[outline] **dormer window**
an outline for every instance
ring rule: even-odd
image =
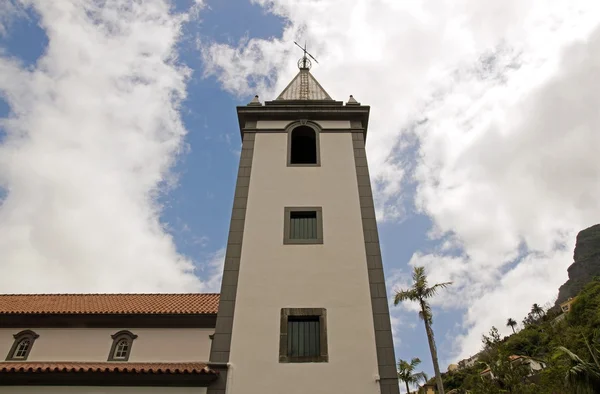
[[[319,135],[315,129],[306,125],[301,125],[292,129],[289,135],[288,165],[293,166],[317,166],[320,164],[319,159]]]
[[[124,330],[112,335],[113,343],[109,354],[108,361],[128,361],[132,348],[133,340],[137,338],[137,335],[135,335],[129,331]]]
[[[129,352],[129,340],[125,339],[121,339],[117,344],[115,350],[115,352],[113,356],[114,359],[120,359],[124,360],[127,359],[127,356]]]
[[[30,330],[25,330],[14,335],[15,340],[7,357],[6,360],[11,360],[22,361],[27,360],[28,356],[30,352],[34,342],[39,336],[39,335],[34,332]]]
[[[31,347],[31,340],[27,338],[19,341],[16,348],[14,355],[13,353],[13,358],[16,359],[25,359],[28,352]]]

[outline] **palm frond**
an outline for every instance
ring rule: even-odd
[[[413,272],[413,278],[414,282],[418,282],[423,280],[424,278],[426,281],[425,268],[421,266],[417,266],[419,267],[414,267]]]
[[[418,372],[420,373],[416,373],[412,376],[415,378],[415,383],[418,384],[422,381],[422,382],[426,382],[429,379],[427,374],[424,372]]]
[[[397,291],[394,297],[394,305],[398,305],[400,302],[407,301],[414,301],[418,300],[418,296],[415,291],[414,289],[406,289],[408,290],[403,290]]]
[[[566,384],[570,387],[576,388],[584,392],[593,392],[592,390],[593,382],[598,381],[600,378],[597,373],[589,370],[588,366],[579,364],[572,367],[568,370],[565,378]]]
[[[560,346],[556,348],[558,351],[563,353],[567,355],[573,362],[580,363],[585,363],[579,356],[567,348],[562,346]]]
[[[425,321],[426,319],[431,325],[432,321],[432,313],[430,309],[429,311],[425,310],[427,311],[419,311],[418,315],[420,319]]]
[[[452,285],[453,282],[442,282],[444,283],[439,283],[429,288],[424,289],[422,294],[423,298],[427,299],[437,294],[438,289],[442,289]]]
[[[600,369],[593,363],[586,362],[577,355],[567,348],[562,346],[560,346],[556,349],[569,357],[574,365],[568,370],[565,379],[567,384],[571,387],[584,388],[582,389],[590,388],[593,382],[600,382]]]
[[[414,368],[414,366],[410,363],[405,360],[400,359],[398,363],[398,370],[404,373],[405,372],[408,374],[410,374]]]
[[[423,320],[427,320],[430,324],[432,321],[432,311],[430,305],[426,302],[423,301],[421,304],[421,311],[419,311],[419,317]]]
[[[426,276],[424,267],[415,267],[413,273],[413,289],[414,289],[419,293],[420,293],[425,289],[427,288],[427,276]]]
[[[597,349],[594,348],[589,342],[585,335],[583,335],[583,338],[587,348],[591,355],[597,368],[600,369],[600,364],[597,357]]]
[[[398,369],[397,373],[398,379],[410,385],[418,385],[422,381],[427,381],[427,375],[423,372],[419,372],[415,373],[414,371],[417,365],[421,362],[419,358],[412,358],[410,362],[400,359],[398,361]]]
[[[411,359],[410,365],[414,368],[420,364],[421,362],[421,360],[417,357]]]

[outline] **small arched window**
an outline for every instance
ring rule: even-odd
[[[289,135],[289,154],[288,165],[319,165],[319,143],[318,138],[319,136],[316,130],[309,126],[303,125],[294,128]]]
[[[28,356],[30,352],[34,342],[39,336],[39,335],[34,332],[30,330],[24,330],[14,335],[15,340],[6,359],[7,360],[27,360]]]
[[[131,352],[133,341],[138,336],[126,330],[122,330],[111,336],[113,340],[112,346],[109,354],[108,361],[127,361],[129,358]]]

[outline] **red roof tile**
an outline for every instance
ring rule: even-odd
[[[218,310],[219,294],[207,293],[203,294],[196,293],[192,294],[44,294],[0,295],[0,315],[5,314],[216,314]]]
[[[103,372],[126,373],[159,374],[218,374],[218,372],[210,369],[205,363],[196,362],[178,363],[145,363],[125,362],[121,363],[105,362],[0,362],[0,373],[36,373],[69,372],[77,373],[86,372]]]

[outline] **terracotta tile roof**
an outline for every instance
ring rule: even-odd
[[[36,373],[69,372],[77,373],[88,372],[139,373],[144,374],[211,374],[215,375],[219,372],[210,369],[205,363],[198,362],[176,363],[146,363],[124,362],[120,363],[106,362],[0,362],[0,373]]]
[[[219,294],[209,293],[195,293],[193,294],[20,294],[0,295],[0,315],[15,314],[216,314],[218,310]]]

